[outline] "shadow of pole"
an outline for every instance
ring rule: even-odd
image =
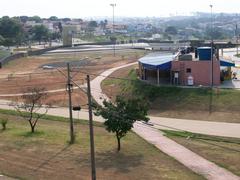
[[[46,160],[42,163],[35,169],[34,168],[34,172],[37,172],[38,171],[46,165],[52,160],[62,153],[68,149],[71,145],[66,145],[65,147],[55,154],[48,159]]]
[[[210,91],[209,104],[209,113],[210,115],[213,111],[213,88],[210,89],[211,93]]]

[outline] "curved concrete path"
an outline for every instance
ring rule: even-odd
[[[181,163],[193,171],[204,176],[206,178],[212,180],[240,180],[240,178],[229,171],[220,167],[213,163],[205,159],[172,140],[164,136],[162,132],[157,129],[153,128],[141,123],[135,123],[133,130],[135,132],[147,141],[155,146],[160,150],[172,157],[173,157]],[[93,98],[100,104],[102,105],[103,100],[109,98],[103,94],[101,87],[101,83],[105,78],[118,69],[130,66],[137,63],[133,63],[129,64],[115,68],[110,69],[104,72],[99,76],[92,81],[91,82],[91,86],[94,90],[92,94]]]
[[[135,123],[134,126],[133,131],[150,143],[152,144],[160,150],[170,156],[174,158],[181,163],[196,173],[201,175],[210,180],[240,180],[240,178],[229,171],[216,165],[216,164],[207,160],[193,152],[181,145],[176,143],[176,142],[164,136],[163,133],[156,129],[142,125],[141,123]]]

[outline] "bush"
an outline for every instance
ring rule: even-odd
[[[6,126],[8,122],[8,119],[3,119],[1,120],[2,130],[6,130]]]

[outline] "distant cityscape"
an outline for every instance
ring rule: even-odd
[[[161,18],[154,17],[138,18],[116,17],[114,25],[111,17],[102,18],[98,17],[94,19],[83,19],[79,18],[75,19],[65,18],[59,18],[55,16],[52,16],[48,18],[42,18],[38,16],[28,17],[29,16],[11,17],[12,18],[5,16],[0,19],[0,27],[7,24],[10,25],[7,21],[11,21],[15,22],[15,28],[11,33],[3,28],[0,28],[0,43],[6,46],[27,44],[31,41],[48,41],[50,40],[61,41],[64,28],[70,28],[72,34],[72,38],[81,42],[105,42],[113,40],[113,30],[115,40],[119,42],[124,41],[131,41],[142,39],[165,41],[192,40],[207,40],[211,39],[211,32],[214,40],[234,40],[239,35],[238,24],[240,21],[240,14],[231,14],[221,13],[215,14],[211,17],[211,13],[202,13],[198,12],[191,16],[177,16]],[[211,19],[213,22],[213,30],[211,31]]]

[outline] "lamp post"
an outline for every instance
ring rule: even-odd
[[[114,52],[114,58],[115,56],[115,45],[116,41],[115,37],[114,24],[114,10],[116,6],[117,5],[113,3],[109,5],[112,6],[113,10],[113,16],[112,27],[113,39],[114,43],[113,41],[114,45],[114,48],[113,46]]]
[[[235,37],[236,35],[236,45],[237,43],[236,48],[236,52],[238,56],[238,37],[239,39],[238,34],[238,25],[236,23]]]
[[[213,78],[214,80],[213,75],[213,12],[212,11],[213,5],[210,5],[211,11],[211,87],[213,88],[214,81]]]

